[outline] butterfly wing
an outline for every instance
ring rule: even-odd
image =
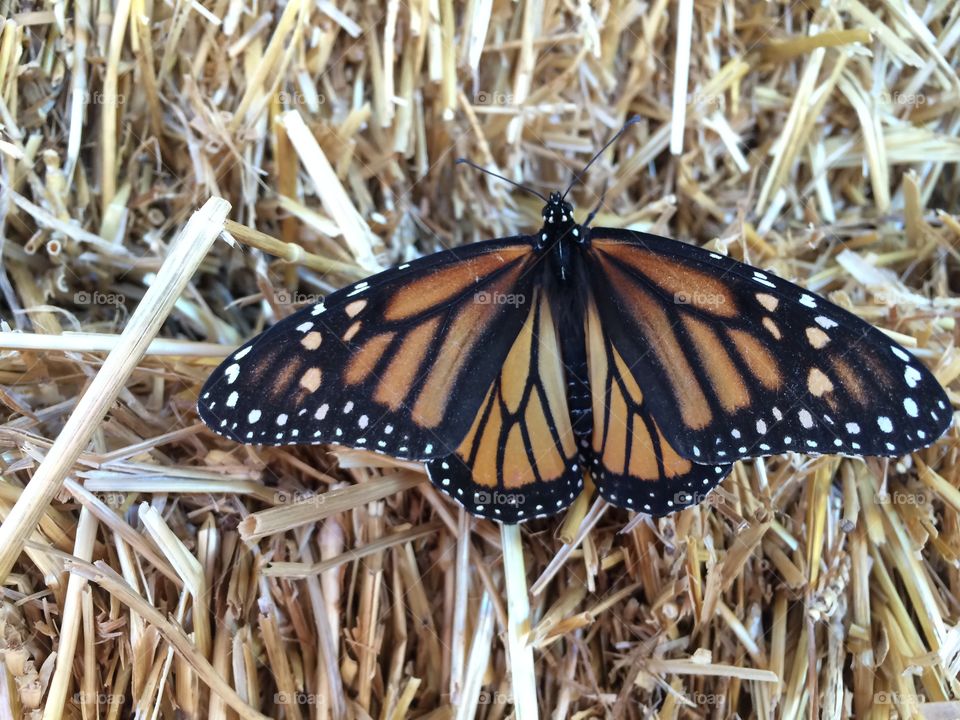
[[[712,489],[730,473],[731,464],[697,464],[683,457],[671,446],[651,412],[644,393],[622,356],[614,346],[591,297],[586,312],[586,346],[593,421],[592,444],[589,450],[591,474],[601,495],[614,505],[661,516],[701,502]]]
[[[431,255],[389,270],[331,294],[322,302],[297,312],[245,344],[214,371],[202,389],[198,406],[201,419],[217,432],[238,442],[273,445],[332,442],[386,453],[400,458],[421,460],[448,455],[460,445],[528,314],[514,299],[528,292],[534,253],[526,236],[475,244]]]
[[[434,459],[427,463],[428,474],[435,485],[458,501],[473,514],[510,523],[558,512],[573,501],[583,484],[567,401],[565,379],[555,321],[549,300],[541,284],[537,284],[531,296],[526,296],[526,318],[496,377],[489,384],[469,430],[457,449],[447,457]]]
[[[949,427],[952,417],[945,391],[920,362],[881,332],[846,311],[792,283],[701,248],[644,233],[600,228],[590,230],[589,269],[601,319],[616,348],[641,389],[665,437],[681,456],[700,462],[719,463],[794,450],[812,453],[893,456],[930,444]]]

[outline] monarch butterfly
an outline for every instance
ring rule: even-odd
[[[559,512],[576,498],[588,471],[601,495],[612,504],[659,517],[697,503],[727,475],[736,460],[795,451],[861,456],[896,456],[930,444],[945,432],[953,420],[946,393],[928,370],[905,349],[859,318],[793,283],[705,249],[638,231],[592,227],[575,223],[572,205],[558,192],[544,199],[540,232],[476,243],[407,262],[340,290],[278,323],[234,352],[207,380],[198,400],[200,418],[217,433],[245,444],[337,443],[425,463],[431,481],[475,515],[512,523]]]

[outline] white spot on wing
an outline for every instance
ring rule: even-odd
[[[922,377],[919,371],[915,368],[911,366],[906,366],[904,373],[904,377],[906,382],[909,387],[914,388]]]
[[[348,293],[347,297],[351,297],[358,294],[362,292],[368,288],[368,282],[364,281],[354,286],[350,293]]]
[[[892,422],[889,417],[883,416],[878,416],[877,421],[878,425],[881,430],[886,433],[891,433],[893,430],[893,426]]]
[[[803,294],[799,300],[800,304],[805,306],[809,308],[816,308],[817,306],[816,302],[814,297],[808,294]]]
[[[227,378],[228,384],[233,384],[236,380],[239,374],[240,370],[239,364],[235,363],[229,366],[225,369],[224,374]]]

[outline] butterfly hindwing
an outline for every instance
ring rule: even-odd
[[[592,298],[586,312],[587,359],[592,403],[593,429],[589,465],[592,476],[601,495],[612,504],[657,516],[664,515],[701,502],[712,489],[730,473],[731,464],[698,464],[680,456],[669,443],[648,408],[643,391],[605,331]]]
[[[424,460],[453,453],[465,434],[528,314],[513,298],[529,293],[530,268],[535,258],[528,238],[516,237],[471,245],[431,255],[384,272],[333,293],[322,302],[295,313],[241,347],[212,374],[201,391],[198,405],[201,418],[220,434],[240,442],[271,445],[332,442],[386,453],[400,458]]]
[[[680,455],[701,463],[729,463],[737,459],[786,452],[889,456],[906,453],[940,437],[953,419],[944,390],[919,361],[885,335],[848,312],[785,280],[691,245],[639,232],[597,228],[590,231],[589,266],[600,319],[629,371],[634,375],[663,434]]]
[[[521,298],[526,308],[525,321],[498,374],[491,382],[466,435],[455,452],[427,463],[428,474],[436,486],[462,503],[472,514],[512,523],[557,512],[570,504],[579,492],[583,484],[565,391],[564,373],[556,327],[549,300],[541,286],[536,285],[531,294]]]

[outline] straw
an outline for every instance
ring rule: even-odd
[[[26,534],[34,527],[47,506],[60,489],[65,476],[97,428],[97,424],[123,389],[124,381],[134,369],[197,266],[221,230],[229,205],[224,201],[212,198],[193,216],[172,244],[169,255],[121,336],[121,341],[107,357],[100,371],[80,400],[43,462],[37,469],[24,492],[0,527],[0,577],[6,578],[21,551]]]
[[[197,394],[221,360],[261,331],[380,270],[482,240],[535,233],[541,221],[540,200],[453,164],[461,156],[543,194],[561,189],[629,118],[638,118],[568,194],[581,221],[608,189],[592,225],[653,232],[746,262],[828,299],[875,326],[933,372],[959,408],[960,219],[955,179],[960,158],[960,17],[955,4],[849,0],[840,3],[435,1],[418,2],[119,2],[107,8],[80,1],[8,8],[0,34],[0,539],[6,590],[0,606],[0,716],[59,718],[344,718],[675,717],[946,717],[960,704],[960,591],[960,483],[958,430],[904,457],[883,460],[786,454],[740,462],[701,505],[660,519],[613,506],[599,497],[588,471],[583,492],[564,513],[507,530],[469,515],[428,480],[423,463],[333,445],[247,446],[214,434],[197,418]],[[269,378],[242,388],[271,403]]]

